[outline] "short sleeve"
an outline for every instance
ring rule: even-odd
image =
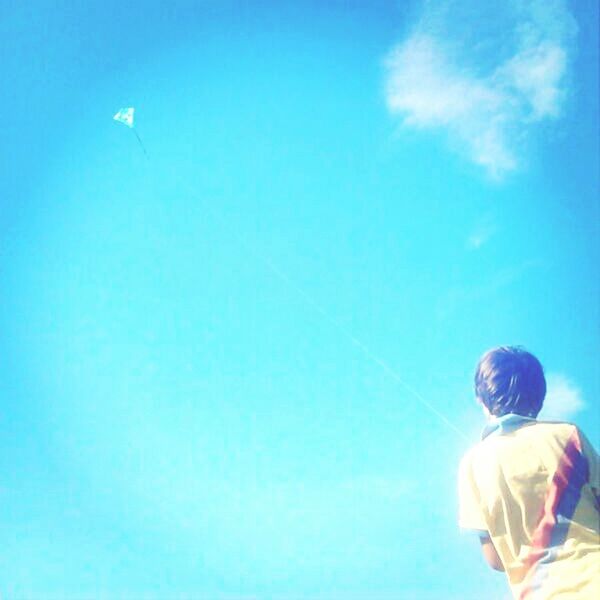
[[[459,528],[466,530],[470,530],[482,534],[487,533],[488,529],[481,506],[481,496],[475,480],[471,457],[468,453],[462,460],[459,467],[458,484],[459,508]]]

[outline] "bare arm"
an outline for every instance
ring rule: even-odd
[[[505,569],[496,550],[490,537],[486,536],[481,538],[480,537],[482,552],[484,557],[486,561],[492,569],[503,572]]]

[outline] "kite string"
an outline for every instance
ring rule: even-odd
[[[414,398],[436,416],[450,429],[462,439],[469,442],[468,437],[451,421],[441,412],[412,387],[385,361],[374,352],[337,319],[332,316],[325,308],[275,264],[271,258],[267,257],[256,249],[255,245],[251,244],[240,236],[237,236],[237,242],[244,247],[261,262],[281,281],[296,293],[309,305],[334,327],[348,340],[361,350],[366,357],[376,364]],[[224,219],[224,214],[213,207],[208,207],[204,202],[204,208]],[[182,186],[187,189],[192,197],[196,197],[196,193],[187,183]],[[138,135],[134,130],[146,157],[150,160]]]
[[[345,337],[356,346],[373,362],[379,366],[395,381],[402,387],[415,399],[425,407],[463,440],[469,441],[468,437],[451,421],[441,412],[418,392],[408,384],[404,380],[390,365],[376,354],[337,319],[332,316],[327,310],[280,268],[274,263],[272,259],[259,252],[255,246],[246,240],[239,236],[236,241],[267,267],[276,277],[297,294]],[[212,207],[212,213],[225,217],[222,211],[217,211]],[[190,192],[193,197],[197,195],[187,184],[185,186]]]
[[[350,341],[360,349],[369,359],[382,368],[385,372],[418,401],[427,408],[465,441],[469,441],[466,435],[442,413],[413,388],[385,361],[376,354],[339,321],[333,317],[316,301],[303,289],[299,286],[282,271],[269,259],[261,256],[262,260],[269,269],[282,281],[299,295],[341,333]]]

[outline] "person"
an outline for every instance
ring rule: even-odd
[[[587,599],[600,598],[600,457],[576,425],[560,422],[545,422],[536,420],[546,395],[546,383],[542,366],[536,357],[519,347],[502,346],[486,352],[479,361],[475,375],[475,395],[488,419],[481,441],[469,450],[461,461],[459,471],[459,524],[461,528],[478,532],[484,557],[492,568],[505,572],[514,597],[520,600]]]

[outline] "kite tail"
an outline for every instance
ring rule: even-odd
[[[149,156],[141,139],[135,128],[131,128],[134,133],[139,143],[146,158],[149,160]]]

